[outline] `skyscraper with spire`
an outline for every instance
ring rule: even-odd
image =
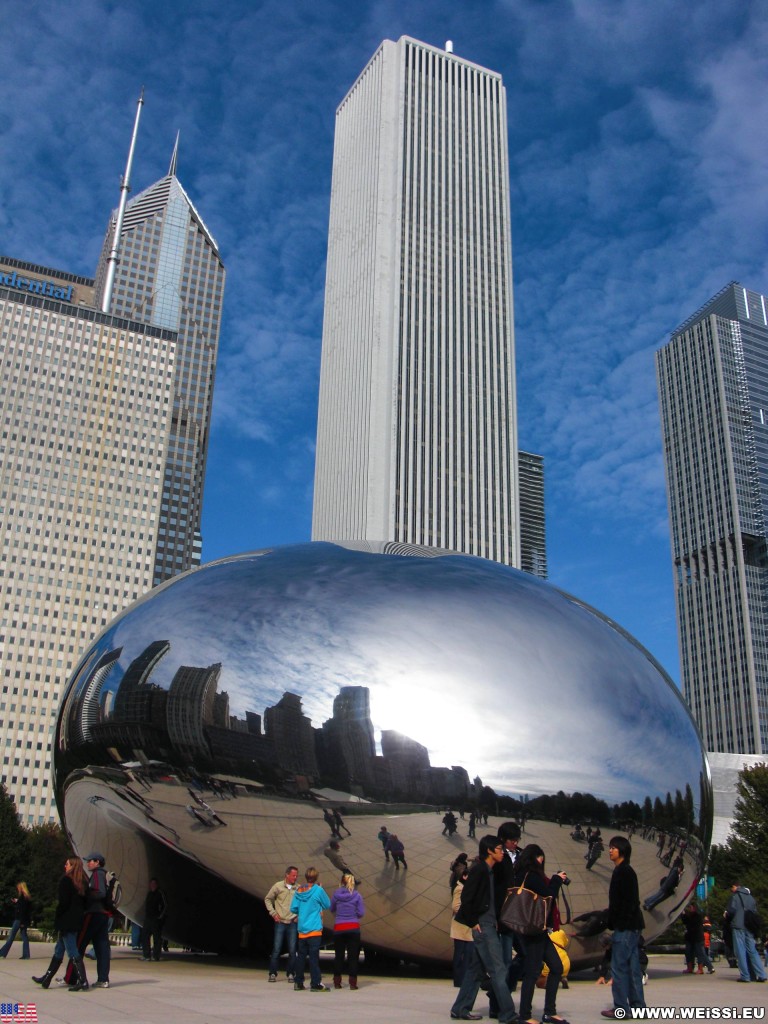
[[[474,554],[516,566],[520,564],[518,473],[506,93],[500,75],[446,51],[404,37],[383,42],[337,109],[336,119],[322,352],[312,536],[317,540],[356,539],[420,544]]]
[[[218,248],[176,176],[176,148],[167,175],[126,204],[120,239],[116,240],[113,216],[95,280],[0,255],[0,772],[25,824],[38,824],[56,819],[50,783],[50,749],[61,690],[89,642],[124,608],[158,582],[194,565],[199,558],[200,510],[225,274]],[[86,711],[87,727],[98,727],[106,707],[95,689]],[[105,311],[102,303],[113,242],[119,240],[111,300]]]
[[[214,380],[223,302],[225,271],[218,246],[176,175],[178,152],[178,134],[167,175],[127,202],[118,247],[119,257],[111,297],[110,312],[131,320],[171,330],[177,334],[173,408],[163,484],[163,496],[153,582],[158,583],[200,563],[202,503]],[[117,210],[110,219],[96,274],[95,302],[103,303],[109,256],[114,244]]]

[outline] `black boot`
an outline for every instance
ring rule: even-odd
[[[87,978],[83,957],[78,957],[73,960],[73,964],[77,977],[75,983],[69,986],[69,992],[86,991],[90,988]]]
[[[62,958],[58,958],[53,956],[45,973],[39,977],[32,977],[32,980],[36,983],[41,985],[44,989],[48,989],[52,980],[62,963]]]

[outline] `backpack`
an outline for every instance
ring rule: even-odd
[[[744,927],[752,934],[754,938],[762,938],[764,931],[763,921],[758,911],[751,909],[745,909],[744,914]]]
[[[117,913],[122,897],[122,891],[121,884],[113,872],[108,881],[103,906],[109,913]]]

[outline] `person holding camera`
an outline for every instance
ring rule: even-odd
[[[22,955],[19,959],[30,959],[30,950],[28,936],[28,928],[31,923],[31,897],[26,882],[22,881],[16,885],[16,896],[11,899],[14,909],[14,918],[10,932],[6,942],[0,950],[0,957],[6,957],[18,931],[21,935],[22,945]]]
[[[532,1018],[532,1001],[537,981],[545,963],[548,969],[546,980],[544,1013],[541,1018],[542,1024],[569,1024],[566,1020],[558,1015],[556,1004],[557,994],[563,972],[563,964],[556,948],[550,938],[549,931],[536,935],[519,936],[525,957],[522,976],[519,1014],[521,1022],[530,1022]],[[522,852],[515,869],[515,885],[521,885],[543,897],[552,897],[547,923],[548,929],[559,928],[559,915],[557,911],[557,899],[561,886],[570,883],[564,871],[557,872],[550,879],[545,872],[545,855],[543,849],[536,844],[529,844]]]

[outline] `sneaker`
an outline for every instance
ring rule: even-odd
[[[268,977],[268,981],[271,983],[275,983],[277,980],[277,975],[274,973],[270,973]]]
[[[149,957],[143,956],[138,959],[143,962],[150,962],[151,958]]]
[[[107,989],[110,987],[110,983],[107,979],[106,981],[97,981],[91,986],[94,988]]]
[[[316,986],[311,984],[310,991],[325,992],[330,991],[330,988],[322,983]]]
[[[295,974],[292,972],[286,974],[286,980],[291,983],[295,980]]]
[[[303,983],[295,982],[294,983],[293,987],[295,991],[300,991],[305,990],[305,987]]]

